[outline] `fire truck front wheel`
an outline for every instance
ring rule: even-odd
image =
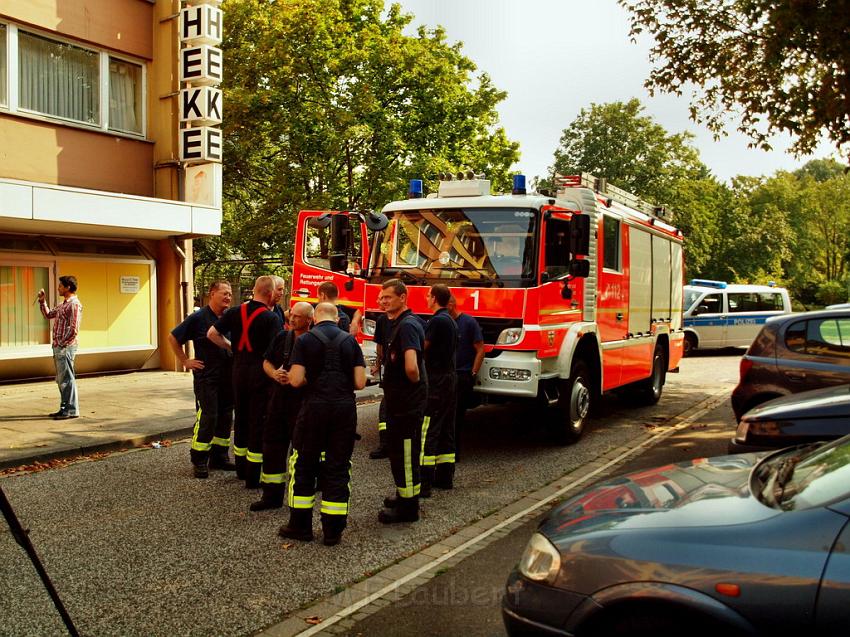
[[[589,369],[582,359],[573,362],[569,379],[561,382],[559,387],[558,408],[559,418],[553,423],[555,438],[561,444],[569,444],[578,440],[582,433],[591,408],[593,387]]]

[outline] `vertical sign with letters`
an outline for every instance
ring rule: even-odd
[[[181,84],[179,95],[179,160],[185,164],[218,163],[222,161],[222,135],[219,127],[222,122],[222,92],[218,87],[223,79],[223,63],[221,45],[222,37],[223,13],[219,7],[220,0],[183,0],[184,5],[179,14],[179,30],[181,46],[179,64],[179,80]]]

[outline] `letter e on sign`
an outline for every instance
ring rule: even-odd
[[[193,128],[183,129],[179,131],[179,145],[180,161],[198,161],[204,158],[203,148],[204,142],[204,128]]]

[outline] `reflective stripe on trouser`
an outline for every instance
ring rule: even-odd
[[[453,462],[455,450],[456,387],[456,376],[454,372],[442,373],[429,373],[428,380],[428,396],[423,427],[422,460],[422,466],[433,466],[438,463]]]
[[[422,433],[426,395],[426,385],[421,383],[416,385],[384,386],[387,403],[387,425],[388,453],[393,477],[399,496],[403,498],[410,498],[420,495],[420,460],[422,440]]]
[[[233,405],[232,394],[232,379],[229,365],[217,372],[204,375],[194,372],[193,381],[193,388],[198,408],[192,440],[191,449],[198,451],[210,451],[213,444],[227,448],[230,444],[230,435],[232,424]]]
[[[454,464],[455,462],[455,453],[449,454],[442,454],[437,456],[435,462],[436,465],[449,463]]]
[[[351,399],[338,403],[313,402],[306,405],[300,412],[293,436],[293,448],[289,464],[291,479],[288,490],[288,501],[293,508],[307,508],[308,502],[312,508],[320,477],[322,485],[322,501],[321,512],[327,515],[347,516],[350,496],[350,470],[356,432],[356,403]]]
[[[387,424],[386,423],[386,403],[383,397],[379,405],[379,412],[378,419],[379,417],[378,427],[378,431],[381,432],[386,431]]]
[[[434,454],[426,455],[425,449],[427,442],[430,423],[430,419],[427,415],[423,418],[421,440],[420,462],[420,466],[434,466],[436,458]]]

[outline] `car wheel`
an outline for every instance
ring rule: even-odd
[[[569,444],[578,440],[582,434],[586,420],[590,412],[592,401],[593,387],[588,367],[581,359],[573,362],[569,380],[561,382],[559,389],[557,417],[553,424],[555,437],[559,444]]]
[[[697,348],[697,340],[696,336],[692,333],[689,332],[685,334],[683,345],[683,356],[687,357],[693,354],[693,353]]]

